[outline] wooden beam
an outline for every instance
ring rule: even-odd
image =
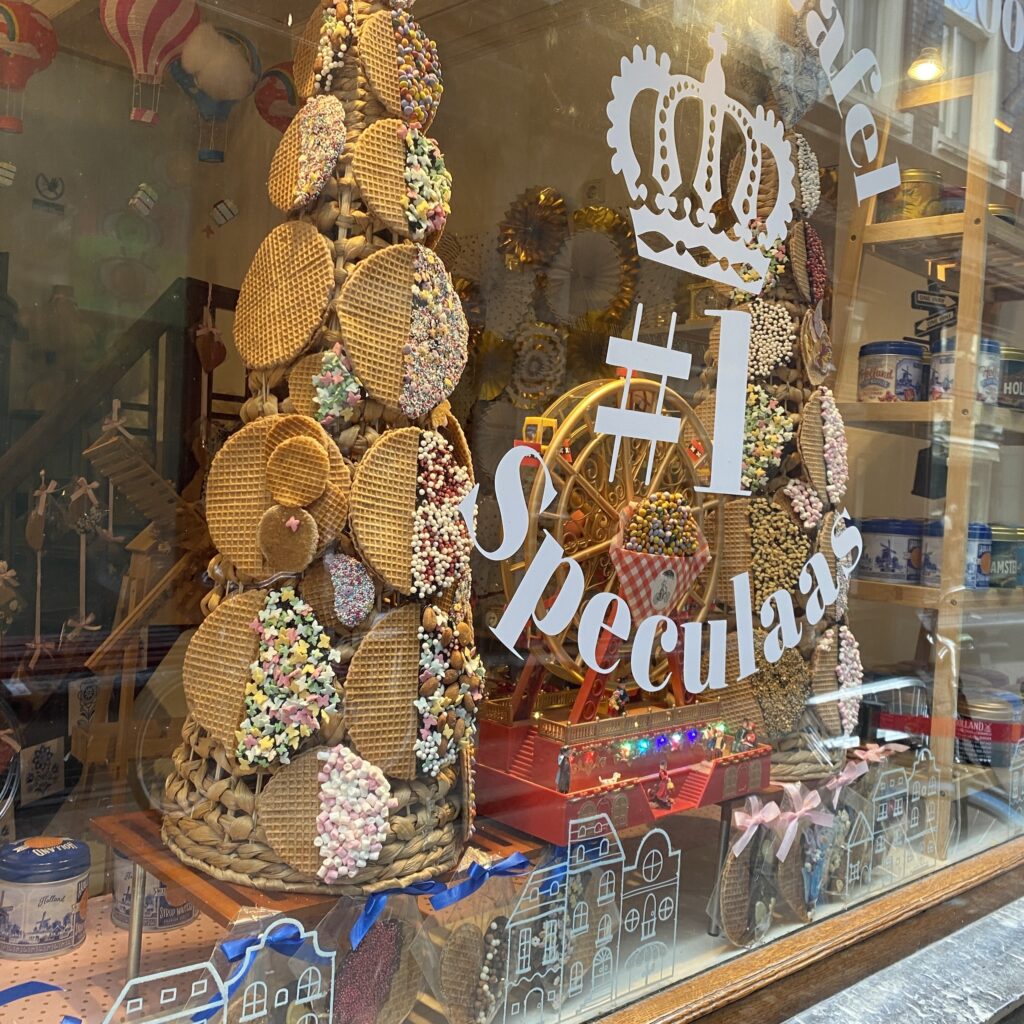
[[[962,98],[972,95],[975,85],[975,76],[967,76],[929,84],[909,89],[900,95],[897,105],[899,110],[904,111],[951,100]]]

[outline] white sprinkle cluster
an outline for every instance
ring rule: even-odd
[[[748,367],[751,377],[768,377],[775,368],[791,359],[796,341],[796,328],[788,310],[780,304],[756,298],[750,305],[751,327]]]
[[[823,503],[814,488],[801,479],[792,479],[782,491],[790,501],[793,509],[806,529],[814,529],[821,522],[823,511]]]
[[[802,203],[802,211],[805,217],[812,217],[820,202],[821,196],[819,163],[816,155],[804,136],[796,134],[797,147],[798,173]]]
[[[415,596],[424,598],[445,592],[450,587],[469,576],[471,543],[459,506],[471,488],[469,471],[456,461],[452,445],[436,431],[422,431],[418,456],[417,501],[413,524],[412,591]]]
[[[863,668],[858,644],[851,630],[846,625],[838,626],[839,636],[839,658],[836,672],[840,695],[844,691],[859,690],[863,682]],[[840,696],[839,709],[844,735],[851,735],[857,725],[860,703],[859,694],[845,697]]]
[[[848,444],[845,432],[845,425],[831,389],[821,387],[819,391],[821,404],[824,440],[823,454],[827,472],[827,495],[832,505],[838,505],[845,494],[849,478],[848,457]]]
[[[318,848],[322,862],[317,874],[319,878],[329,884],[346,877],[351,878],[379,856],[388,833],[388,816],[398,803],[391,796],[390,785],[380,769],[361,758],[342,743],[332,748],[320,751],[317,756],[323,763],[318,775],[320,786],[320,812],[317,818],[317,835],[313,844]]]
[[[342,69],[350,40],[354,37],[355,23],[350,4],[344,0],[344,2],[324,8],[317,55],[314,65],[314,80],[318,90],[327,93],[332,92],[334,85],[334,74]],[[343,12],[339,19],[338,10]]]

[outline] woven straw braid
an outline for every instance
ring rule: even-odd
[[[174,770],[167,781],[166,794],[174,808],[164,816],[163,840],[181,861],[223,881],[270,890],[353,896],[434,878],[457,867],[462,852],[460,799],[454,791],[455,771],[445,768],[435,780],[393,781],[391,793],[397,804],[389,816],[390,830],[379,858],[349,882],[328,886],[287,866],[270,846],[258,820],[257,799],[267,774],[233,775],[231,761],[190,715],[183,730],[184,743],[174,753]]]
[[[345,349],[351,360],[354,372],[371,396],[390,406],[397,407],[402,394],[405,361],[404,350],[409,341],[412,311],[414,272],[417,249],[414,243],[403,243],[376,252],[357,265],[341,291],[338,304],[340,322],[345,339]]]
[[[369,450],[356,468],[350,499],[350,521],[355,541],[365,560],[389,585],[402,594],[410,594],[412,585],[412,542],[421,431],[412,427],[388,432]]]
[[[257,800],[257,815],[269,844],[285,863],[304,875],[315,876],[321,862],[318,850],[313,841],[317,834],[317,820],[320,810],[320,785],[318,778],[321,763],[318,758],[318,751],[314,749],[304,753],[280,769],[263,789]]]
[[[812,919],[806,901],[802,869],[803,863],[802,838],[798,837],[785,860],[778,863],[776,876],[779,892],[784,901],[800,922],[807,923]]]
[[[267,369],[286,364],[301,354],[322,322],[334,288],[334,261],[330,243],[309,223],[290,221],[275,228],[260,246],[243,282],[238,300],[234,325],[235,344],[244,363],[253,369]]]
[[[314,65],[316,60],[323,21],[323,3],[317,3],[306,24],[302,34],[296,45],[293,64],[293,77],[297,93],[304,100],[312,96],[316,90]]]
[[[244,715],[245,688],[250,676],[249,666],[257,656],[260,643],[251,626],[266,603],[267,591],[250,591],[227,598],[202,622],[188,644],[183,667],[183,687],[189,709],[208,734],[227,749],[234,750],[236,735]]]
[[[391,231],[403,238],[408,237],[409,227],[406,212],[408,202],[405,178],[406,150],[404,139],[405,122],[392,117],[375,122],[363,131],[354,149],[352,168],[359,189],[371,212]]]
[[[805,736],[803,732],[775,741],[772,755],[771,778],[773,782],[822,780],[834,774],[840,769],[845,758],[845,750],[841,748],[829,748],[819,753],[809,748]],[[804,723],[808,730],[820,732],[822,721],[809,710],[805,714]]]
[[[759,840],[756,836],[743,850],[738,858],[731,852],[731,848],[739,838],[739,833],[734,832],[730,838],[730,850],[719,881],[719,902],[721,927],[729,941],[738,946],[744,946],[751,937],[750,924],[750,861]]]
[[[793,226],[788,239],[788,247],[789,264],[796,286],[802,299],[806,302],[811,302],[812,293],[807,268],[807,258],[806,235],[803,221],[797,221]]]
[[[417,737],[418,721],[414,703],[418,696],[419,678],[419,605],[411,604],[388,613],[378,620],[364,638],[350,665],[345,681],[345,723],[354,747],[360,756],[374,763],[390,776],[406,779],[415,777],[417,762],[413,745]]]
[[[316,419],[319,412],[312,378],[321,372],[323,358],[321,353],[314,353],[298,360],[291,368],[288,375],[288,390],[293,412]]]
[[[475,923],[465,922],[456,927],[448,936],[441,953],[440,970],[440,981],[442,1002],[450,1014],[451,1024],[472,1024],[475,1018],[474,1013],[477,987],[485,953],[483,932]]]
[[[838,688],[837,676],[839,636],[833,631],[832,643],[829,650],[818,644],[811,662],[812,680],[812,693],[817,696],[831,698],[816,705],[818,714],[831,737],[836,737],[842,735],[842,729],[837,692]]]
[[[239,574],[250,579],[265,578],[263,556],[259,546],[258,527],[263,514],[272,503],[265,481],[265,450],[266,438],[272,422],[270,418],[262,418],[244,426],[227,440],[212,462],[206,486],[206,510],[211,539],[218,550],[232,561]]]
[[[814,395],[803,407],[797,435],[797,446],[805,474],[819,496],[824,500],[827,490],[827,472],[824,457],[824,438],[821,401],[819,395]]]

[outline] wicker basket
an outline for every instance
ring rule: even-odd
[[[456,867],[463,851],[462,788],[455,766],[442,770],[437,779],[391,780],[392,795],[398,803],[389,816],[390,830],[379,858],[350,881],[329,886],[285,863],[270,844],[259,814],[259,800],[272,775],[264,771],[238,776],[237,768],[221,746],[204,732],[190,715],[183,730],[183,744],[174,753],[174,770],[166,782],[166,793],[171,810],[166,813],[163,825],[163,840],[181,861],[221,880],[267,890],[355,895],[432,879]]]

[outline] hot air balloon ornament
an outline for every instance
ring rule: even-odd
[[[298,111],[299,99],[293,75],[293,62],[289,61],[277,64],[271,67],[262,75],[254,94],[254,102],[262,118],[271,126],[283,134],[291,123]]]
[[[133,97],[131,119],[137,123],[153,125],[158,121],[157,109],[163,73],[169,63],[180,54],[187,40],[201,22],[196,0],[100,0],[100,14],[104,27],[111,40],[128,55],[133,74]]]
[[[21,133],[23,129],[24,89],[31,76],[49,66],[57,53],[57,36],[49,19],[30,4],[16,0],[0,0],[0,130],[12,133]]]
[[[261,61],[255,46],[249,39],[232,30],[214,27],[203,23],[187,42],[180,57],[170,64],[171,76],[194,103],[200,115],[200,130],[199,161],[209,163],[224,162],[227,136],[227,120],[236,103],[252,94],[260,77]]]

